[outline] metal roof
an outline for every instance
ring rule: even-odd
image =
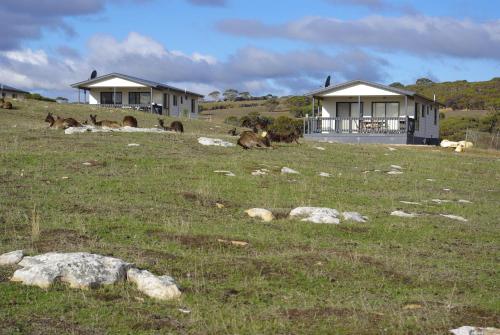
[[[160,89],[168,89],[179,92],[195,95],[200,97],[204,97],[201,94],[189,91],[171,86],[156,82],[135,77],[118,73],[111,73],[105,75],[77,83],[71,85],[71,87],[76,88],[88,88],[83,86],[85,86],[99,81],[105,79],[109,78],[116,77],[126,80],[132,81],[149,87]]]
[[[7,85],[3,84],[0,83],[0,89],[2,86],[4,91],[8,91],[22,93],[29,94],[29,92],[24,91]]]
[[[377,88],[378,88],[402,95],[412,97],[416,96],[430,101],[434,101],[413,91],[406,90],[385,85],[363,80],[353,80],[347,82],[319,89],[305,94],[305,96],[313,96],[335,90],[360,84],[363,84]]]

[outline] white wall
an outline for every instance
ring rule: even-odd
[[[416,124],[416,129],[414,134],[416,137],[431,138],[439,138],[439,110],[438,106],[422,98],[416,97],[416,101],[418,104],[419,119],[418,120],[418,127]],[[436,124],[434,124],[434,113],[436,113]],[[422,114],[422,109],[424,109],[423,117]]]
[[[4,90],[3,93],[3,98],[7,98],[16,99],[24,100],[26,98],[26,94],[24,93],[13,92]]]
[[[325,97],[340,96],[396,96],[400,95],[400,94],[389,91],[375,87],[363,84],[358,84],[353,86],[338,90],[328,93],[321,95]]]
[[[147,86],[134,82],[123,79],[122,78],[114,77],[115,78],[106,79],[89,85],[87,86],[91,88],[94,87],[96,88],[101,87],[105,88],[114,87],[120,87],[124,88],[133,87],[139,87],[146,88]]]
[[[392,96],[388,97],[361,97],[361,101],[363,104],[363,116],[372,116],[372,103],[377,102],[398,102],[400,110],[400,116],[413,116],[414,106],[414,100],[408,97],[408,113],[406,112],[405,105],[405,100],[404,96]],[[336,107],[338,102],[345,102],[358,103],[358,96],[355,97],[326,97],[322,99],[322,105],[321,116],[326,117],[336,117]]]

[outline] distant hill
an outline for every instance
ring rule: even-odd
[[[474,109],[479,110],[500,109],[500,78],[496,77],[489,81],[475,82],[462,81],[435,83],[425,78],[419,79],[416,84],[406,86],[400,85],[405,88],[416,92],[432,99],[434,94],[439,102],[444,103],[447,107],[455,109]],[[395,83],[394,86],[400,86]]]

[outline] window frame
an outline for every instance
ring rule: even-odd
[[[123,95],[121,91],[120,92],[116,92],[102,91],[104,92],[100,92],[100,104],[111,105],[122,105],[123,103]],[[113,101],[110,103],[103,103],[103,95],[105,95],[106,94],[110,94],[111,98],[110,100]],[[121,102],[117,103],[115,100],[115,98],[119,96],[120,97],[119,101]]]
[[[352,115],[352,105],[354,104],[358,104],[358,102],[354,102],[350,101],[345,102],[339,101],[340,102],[336,102],[336,114],[335,112],[336,117],[340,117],[338,115],[339,107],[338,109],[339,104],[349,104],[349,116],[351,119]],[[361,102],[361,106],[359,118],[363,117],[364,111],[364,102]]]
[[[376,117],[372,115],[374,115],[374,105],[377,104],[384,104],[384,118],[388,118],[387,113],[387,105],[389,104],[393,104],[393,103],[398,105],[397,109],[398,111],[398,115],[396,116],[388,116],[391,118],[400,118],[401,116],[401,106],[399,101],[372,101],[371,116],[372,118]]]

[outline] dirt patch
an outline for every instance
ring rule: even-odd
[[[336,226],[336,229],[347,233],[365,233],[369,232],[370,229],[367,227],[363,227],[352,225],[340,225]]]
[[[464,325],[473,325],[477,327],[500,327],[500,314],[493,311],[482,309],[478,307],[474,306],[462,306],[464,307],[457,308],[450,311],[451,318],[453,325],[458,327]]]
[[[319,308],[315,308],[301,309],[297,308],[289,309],[285,310],[281,315],[290,320],[314,320],[318,318],[322,318],[334,316],[341,317],[348,317],[353,315],[357,312],[350,309],[342,308],[323,307]]]
[[[35,315],[25,319],[21,319],[4,321],[0,321],[0,334],[7,334],[18,333],[34,335],[56,335],[63,334],[86,335],[98,335],[107,333],[104,330],[97,328],[84,327],[74,322],[64,319],[64,317],[55,318],[45,317]]]
[[[16,268],[15,266],[1,266],[0,269],[0,283],[9,281],[13,273],[15,272]]]
[[[161,231],[151,230],[146,232],[148,235],[156,237],[160,239],[174,242],[190,248],[201,249],[218,249],[225,248],[240,249],[244,249],[230,243],[222,243],[217,240],[249,242],[238,238],[233,238],[225,236],[192,235],[187,235],[173,234]],[[245,249],[249,248],[248,244]]]
[[[43,230],[40,234],[39,240],[33,243],[34,248],[40,253],[49,252],[75,252],[80,251],[83,249],[89,249],[90,244],[93,242],[97,242],[97,240],[93,240],[89,237],[74,230],[66,229],[54,229],[50,230]]]
[[[218,198],[212,198],[208,195],[200,194],[201,193],[187,192],[182,192],[181,195],[185,200],[192,202],[198,205],[198,206],[209,207],[217,207],[217,204],[222,204],[225,208],[230,207],[230,203],[228,201]]]
[[[123,298],[121,295],[120,295],[108,292],[99,292],[98,290],[95,290],[91,291],[91,297],[97,300],[107,302],[111,302],[124,299]]]
[[[162,316],[154,314],[149,316],[146,320],[134,323],[131,327],[132,330],[137,331],[160,331],[160,330],[164,331],[168,329],[173,331],[177,334],[187,334],[185,327],[182,323],[175,319],[167,316]]]

